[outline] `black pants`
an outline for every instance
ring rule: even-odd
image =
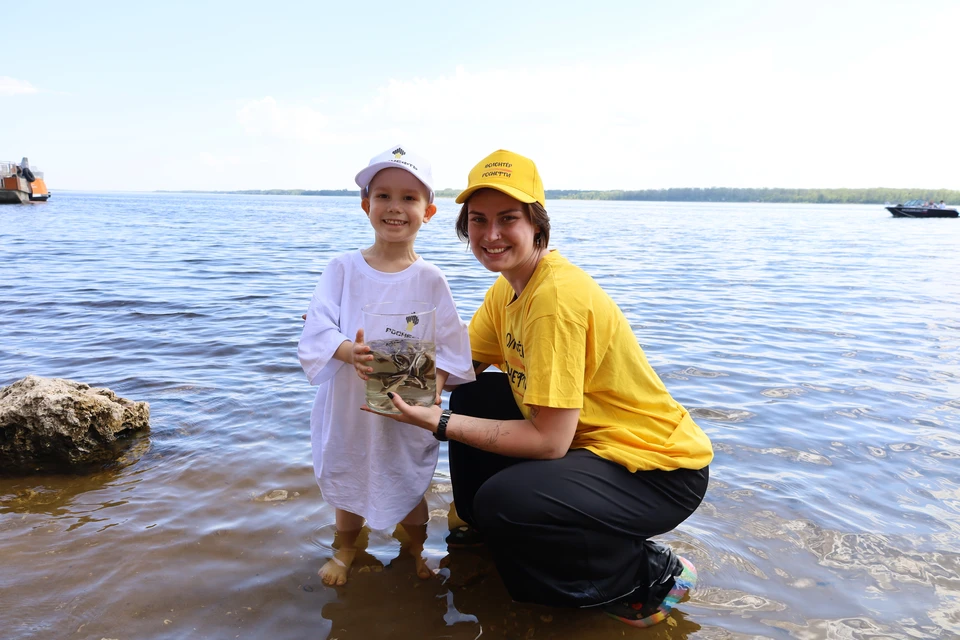
[[[708,470],[640,471],[633,473],[584,449],[573,449],[557,460],[531,460],[502,456],[450,441],[449,454],[454,498],[459,515],[483,534],[502,578],[513,600],[559,607],[584,607],[598,605],[630,595],[631,600],[644,601],[650,580],[650,537],[670,531],[690,516],[702,501],[708,485]],[[504,373],[482,373],[476,382],[458,387],[451,395],[450,406],[453,413],[491,419],[523,419]]]

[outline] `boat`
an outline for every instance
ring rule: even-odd
[[[907,201],[901,205],[890,206],[884,207],[895,217],[922,218],[957,218],[960,214],[957,209],[951,208],[942,208],[928,206],[927,202],[921,199]]]
[[[0,204],[17,204],[41,201],[45,201],[51,196],[44,181],[43,172],[31,168],[26,157],[19,163],[0,161]]]

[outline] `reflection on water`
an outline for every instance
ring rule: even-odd
[[[314,392],[304,380],[295,353],[303,313],[319,273],[331,255],[362,245],[369,236],[366,220],[352,199],[140,194],[63,194],[43,206],[0,208],[0,385],[31,374],[75,379],[151,405],[152,429],[116,466],[88,475],[0,479],[0,627],[4,638],[480,638],[952,638],[960,635],[960,277],[960,226],[952,220],[893,220],[879,207],[551,202],[555,246],[596,277],[619,303],[663,381],[712,437],[717,453],[707,500],[692,518],[663,539],[696,563],[702,582],[664,626],[636,631],[595,611],[565,611],[512,603],[484,551],[447,552],[443,539],[451,493],[445,458],[427,497],[431,515],[425,552],[436,579],[418,580],[393,531],[369,531],[347,587],[323,587],[316,572],[332,552],[335,511],[323,502],[310,469],[309,412]],[[453,236],[454,203],[441,199],[438,224],[423,227],[419,251],[445,270],[462,314],[469,318],[492,279]]]
[[[44,475],[33,475],[16,478],[12,477],[0,478],[0,515],[7,513],[40,513],[58,517],[81,516],[71,530],[86,522],[98,521],[88,514],[104,509],[122,505],[124,501],[103,504],[93,503],[87,512],[79,506],[83,503],[79,496],[110,487],[133,486],[138,482],[142,471],[125,472],[126,468],[136,463],[150,450],[149,433],[142,432],[132,435],[124,444],[124,448],[113,463],[89,470],[85,473]]]

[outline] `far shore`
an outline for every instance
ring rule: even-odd
[[[950,204],[960,202],[960,191],[943,189],[853,188],[824,189],[744,188],[711,187],[707,188],[679,188],[636,190],[546,190],[546,200],[611,200],[634,201],[764,203],[858,204],[894,204],[916,199]],[[326,196],[348,196],[359,197],[359,190],[347,190],[268,189],[223,191],[211,190],[158,190],[157,193],[192,193],[258,195]],[[437,197],[454,197],[461,191],[457,189],[442,189],[435,192]]]

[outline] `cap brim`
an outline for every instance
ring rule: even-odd
[[[529,195],[520,190],[510,186],[492,183],[482,183],[470,187],[463,191],[456,197],[455,202],[462,205],[474,192],[483,189],[493,189],[501,192],[521,202],[530,204],[536,202],[536,198]]]
[[[370,183],[374,177],[379,171],[390,168],[397,168],[405,170],[416,178],[427,189],[429,202],[433,203],[435,198],[435,194],[432,186],[426,184],[420,175],[399,163],[388,161],[384,161],[369,166],[359,172],[355,177],[355,183],[360,187],[362,196],[363,191]]]
[[[362,189],[369,185],[374,176],[380,171],[387,168],[404,168],[399,166],[395,163],[387,162],[381,162],[369,166],[360,171],[355,178],[355,183]]]

